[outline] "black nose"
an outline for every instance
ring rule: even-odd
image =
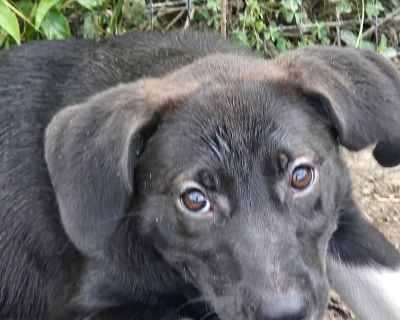
[[[265,298],[257,310],[255,316],[255,320],[306,320],[308,313],[308,308],[305,300],[302,294],[287,294],[285,295],[280,295],[265,297]]]

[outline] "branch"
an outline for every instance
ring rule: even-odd
[[[308,31],[313,28],[317,27],[317,23],[306,23],[304,24],[295,25],[283,26],[279,28],[283,31],[300,31],[304,32]],[[349,20],[343,20],[339,21],[325,22],[326,27],[342,27],[356,24],[360,23],[358,19],[353,19]]]
[[[376,24],[372,26],[368,29],[362,34],[362,38],[365,38],[370,36],[378,27],[391,20],[395,17],[400,14],[400,8],[397,8],[397,9],[393,11],[385,17],[379,20],[378,20]]]
[[[224,39],[226,39],[227,31],[227,0],[221,0],[221,34]]]
[[[293,31],[306,32],[313,28],[317,28],[317,23],[305,23],[305,24],[282,26],[278,28],[283,32],[288,32]],[[357,19],[348,19],[350,20],[332,21],[324,22],[326,26],[330,28],[333,27],[337,28],[340,27],[344,27],[352,25],[359,24],[361,20]],[[396,20],[396,16],[400,14],[400,7],[384,18],[378,19],[377,22],[377,26],[379,26],[386,22],[390,20]],[[371,19],[366,19],[365,22],[366,23],[372,24],[376,21]],[[366,33],[370,30],[368,30],[364,33]]]

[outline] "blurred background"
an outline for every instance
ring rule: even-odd
[[[125,33],[133,29],[147,30],[152,29],[166,30],[176,28],[208,29],[216,31],[240,44],[251,48],[268,57],[276,56],[281,51],[312,44],[325,44],[346,45],[371,48],[396,61],[399,54],[400,16],[400,0],[271,0],[267,1],[257,0],[42,0],[38,1],[28,0],[0,0],[0,48],[6,48],[12,45],[40,39],[64,39],[70,37],[79,37],[95,39]]]

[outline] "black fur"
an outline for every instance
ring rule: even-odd
[[[400,109],[400,78],[387,61],[372,53],[361,50],[312,47],[283,55],[274,61],[264,61],[213,36],[188,33],[152,34],[135,33],[98,42],[79,40],[33,43],[0,53],[0,319],[155,319],[174,319],[185,316],[199,319],[215,313],[222,319],[321,319],[326,306],[328,286],[329,260],[351,267],[362,266],[397,270],[400,266],[400,255],[379,232],[362,219],[350,196],[350,180],[338,154],[338,141],[349,149],[357,150],[376,143],[375,157],[383,165],[391,166],[399,163]],[[213,219],[192,219],[177,208],[176,200],[187,181],[200,185],[213,203]],[[298,157],[305,157],[308,164],[316,168],[316,181],[309,193],[295,197],[289,187],[290,171]]]

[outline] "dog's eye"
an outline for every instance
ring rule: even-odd
[[[305,189],[312,184],[312,183],[314,179],[314,173],[313,169],[309,166],[305,165],[300,165],[296,167],[295,167],[292,173],[291,182],[291,187],[293,192],[297,192],[301,191]]]
[[[209,212],[210,208],[210,203],[208,199],[204,194],[203,192],[199,190],[194,188],[191,188],[186,190],[181,194],[180,199],[180,203],[183,208],[183,209],[187,210],[191,213],[199,214],[203,214]]]

